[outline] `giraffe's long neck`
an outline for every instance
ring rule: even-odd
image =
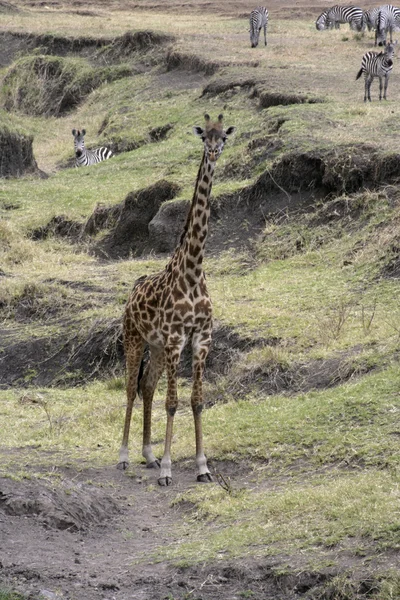
[[[199,169],[193,197],[186,223],[181,238],[180,243],[170,261],[170,266],[177,266],[179,270],[185,277],[190,285],[194,285],[200,278],[202,274],[202,268],[210,214],[210,198],[212,186],[215,162],[209,162],[206,157],[204,152],[203,157]]]
[[[189,279],[193,278],[197,280],[201,275],[206,241],[210,214],[210,198],[213,180],[215,162],[211,162],[206,159],[205,152],[203,156],[200,166],[194,193],[187,221],[185,228],[186,232],[182,237],[181,243],[182,251],[182,260],[181,267]]]

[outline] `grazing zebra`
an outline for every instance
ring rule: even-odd
[[[316,26],[317,30],[323,30],[335,28],[339,29],[341,23],[349,23],[351,29],[359,31],[364,31],[365,27],[363,13],[362,9],[354,6],[343,6],[335,5],[325,11],[316,19]]]
[[[106,147],[102,147],[92,150],[85,149],[84,138],[86,133],[86,129],[78,130],[73,129],[72,133],[74,137],[74,146],[76,161],[76,167],[87,166],[93,165],[112,157],[112,151]]]
[[[267,45],[267,39],[266,35],[269,15],[268,14],[268,10],[264,7],[258,7],[251,12],[250,17],[250,35],[251,47],[253,48],[257,47],[259,40],[259,36],[261,28],[265,29],[264,30],[264,35],[265,45]]]
[[[359,79],[364,72],[365,78],[365,85],[364,102],[368,100],[371,101],[370,90],[372,81],[376,77],[378,77],[380,86],[379,91],[379,100],[383,99],[382,98],[383,78],[384,80],[384,86],[383,97],[386,101],[386,95],[389,76],[393,68],[394,44],[390,43],[385,45],[385,51],[379,53],[372,51],[365,53],[362,59],[361,67],[355,79]]]
[[[375,45],[383,46],[386,41],[388,32],[390,33],[390,42],[393,43],[393,31],[400,26],[400,9],[392,5],[379,6],[378,14],[376,20]]]
[[[344,6],[336,5],[327,10],[327,20],[335,25],[343,23],[350,23],[350,29],[358,31],[364,31],[365,27],[363,15],[363,10],[355,6]]]
[[[364,11],[364,22],[369,31],[373,30],[371,29],[376,29],[376,24],[380,7],[377,7]]]
[[[320,14],[316,21],[316,29],[320,31],[322,30],[331,29],[333,28],[333,23],[329,21],[327,17],[328,11],[329,10],[326,10]],[[336,28],[340,28],[340,26],[338,23],[334,25]]]

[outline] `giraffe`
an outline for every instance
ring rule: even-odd
[[[174,416],[178,407],[177,384],[177,368],[182,350],[187,340],[191,340],[193,381],[191,401],[195,430],[197,481],[206,483],[212,480],[204,453],[201,416],[203,407],[202,376],[212,337],[212,305],[207,289],[204,272],[202,267],[210,213],[210,199],[215,163],[222,152],[228,136],[235,132],[235,127],[223,128],[223,115],[219,115],[217,122],[213,122],[206,113],[204,128],[197,126],[193,127],[193,132],[202,139],[204,147],[203,155],[188,216],[178,245],[165,268],[157,274],[140,277],[135,283],[126,305],[123,327],[127,374],[127,403],[122,443],[120,450],[118,468],[125,469],[129,466],[128,443],[133,404],[137,393],[143,397],[143,441],[142,452],[148,468],[160,468],[159,485],[168,486],[172,484],[171,463],[171,447]],[[161,462],[153,455],[151,444],[151,419],[153,395],[164,368],[167,372],[167,393],[165,406],[167,419],[164,451]],[[143,372],[143,355],[146,344],[150,351],[150,358]]]

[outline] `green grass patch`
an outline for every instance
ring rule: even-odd
[[[319,547],[330,548],[338,545],[349,538],[368,541],[375,541],[388,547],[398,548],[400,541],[399,533],[400,525],[398,508],[399,496],[399,476],[392,473],[372,470],[364,473],[336,473],[330,477],[312,478],[304,484],[286,482],[279,491],[267,490],[260,493],[242,490],[234,494],[228,494],[217,486],[211,491],[196,490],[182,494],[180,499],[195,504],[192,517],[184,531],[191,527],[195,530],[191,536],[193,541],[186,543],[181,539],[164,551],[163,556],[186,565],[197,562],[200,555],[206,563],[221,558],[237,558],[249,554],[257,557],[281,553],[290,554]],[[206,527],[208,535],[204,535],[204,525],[207,521],[215,523],[213,529]]]

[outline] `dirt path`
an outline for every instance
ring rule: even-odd
[[[30,597],[61,598],[72,600],[121,600],[136,599],[151,600],[197,598],[227,600],[241,598],[251,589],[253,598],[291,598],[292,594],[287,590],[281,596],[271,575],[273,563],[258,565],[253,562],[240,561],[233,565],[225,562],[217,566],[208,565],[182,569],[171,566],[168,562],[154,562],[158,548],[174,541],[177,525],[181,524],[188,507],[170,506],[177,494],[195,485],[193,471],[188,465],[177,465],[174,471],[174,485],[170,488],[159,488],[156,483],[157,472],[141,466],[135,471],[122,473],[112,466],[101,469],[91,469],[78,472],[72,469],[54,470],[60,477],[60,483],[55,485],[45,479],[15,481],[0,477],[0,580]],[[223,470],[235,480],[231,465],[224,465]],[[243,471],[240,475],[243,485]]]

